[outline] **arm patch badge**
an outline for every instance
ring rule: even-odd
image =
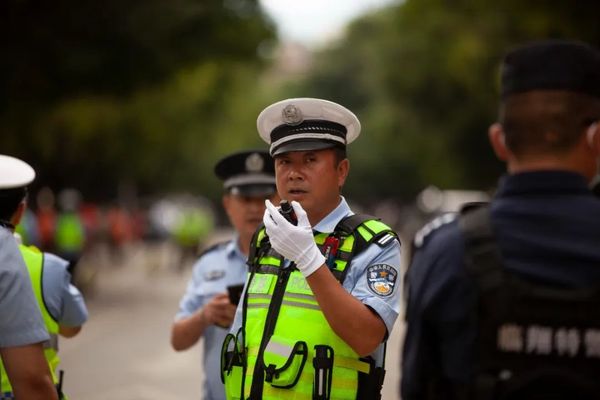
[[[397,277],[397,271],[389,265],[385,264],[376,264],[367,268],[367,281],[369,289],[374,293],[379,296],[385,297],[390,296],[393,292]]]
[[[213,269],[204,272],[204,279],[207,281],[213,281],[221,279],[225,276],[225,270],[221,269]]]

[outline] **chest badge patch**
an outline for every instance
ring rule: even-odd
[[[204,277],[206,281],[211,281],[220,279],[224,277],[225,275],[225,270],[216,269],[215,270],[211,270],[207,271],[204,273]]]
[[[392,267],[386,264],[376,264],[367,268],[367,280],[369,289],[377,295],[385,297],[390,296],[393,292],[397,277],[397,271]]]

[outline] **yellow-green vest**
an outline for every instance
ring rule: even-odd
[[[29,247],[20,244],[20,250],[26,264],[32,285],[33,291],[37,300],[46,328],[50,336],[50,340],[44,343],[44,351],[55,385],[59,382],[55,373],[60,360],[57,353],[57,349],[59,328],[58,322],[52,316],[48,310],[43,299],[42,278],[44,263],[43,253],[33,246]],[[0,389],[2,393],[12,393],[12,387],[7,379],[2,379]],[[6,373],[3,365],[0,359],[0,376],[5,377]]]
[[[237,336],[228,335],[223,346],[222,357],[222,369],[227,399],[263,399],[267,400],[286,399],[308,400],[317,399],[350,399],[365,398],[376,399],[379,393],[365,393],[365,388],[359,389],[360,376],[366,377],[373,373],[375,368],[370,357],[363,359],[331,329],[306,280],[296,268],[281,268],[284,259],[270,247],[265,232],[262,227],[254,237],[249,260],[250,265],[249,280],[243,306],[243,325]],[[353,216],[358,226],[343,230],[337,229],[332,236],[339,238],[339,249],[335,257],[335,263],[329,268],[341,283],[345,277],[351,259],[370,244],[376,241],[391,243],[396,234],[386,225],[379,221],[361,216]],[[316,234],[315,241],[325,255],[324,244],[329,234]],[[256,377],[262,377],[262,382],[252,385]],[[263,361],[257,373],[256,368],[259,358]],[[380,373],[383,380],[383,369],[378,367]]]
[[[79,252],[83,249],[85,242],[85,231],[80,218],[75,212],[67,212],[60,215],[57,220],[55,239],[57,249],[61,252]]]

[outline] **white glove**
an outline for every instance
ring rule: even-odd
[[[305,278],[309,276],[325,263],[325,258],[319,250],[315,242],[311,226],[305,211],[298,202],[292,200],[291,204],[297,217],[298,222],[296,226],[287,221],[279,212],[277,208],[268,200],[265,201],[266,209],[263,218],[263,222],[266,228],[266,232],[269,237],[272,248],[289,260],[293,261]]]

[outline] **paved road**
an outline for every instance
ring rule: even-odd
[[[78,337],[61,342],[60,352],[65,373],[64,387],[71,400],[176,400],[199,399],[201,374],[200,345],[184,353],[175,353],[169,346],[170,326],[191,271],[187,269],[182,273],[158,265],[164,254],[157,251],[151,255],[139,248],[129,251],[122,265],[107,267],[104,262],[95,280],[95,290],[87,300],[91,318]],[[396,324],[388,346],[387,374],[383,399],[396,400],[399,375],[398,360],[401,333],[400,324]]]

